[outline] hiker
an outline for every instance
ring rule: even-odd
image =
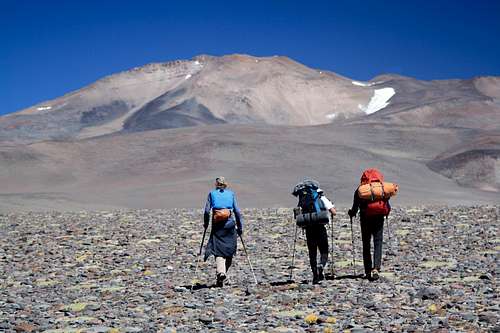
[[[212,226],[204,257],[205,262],[213,254],[216,262],[216,286],[222,287],[233,258],[237,248],[237,235],[241,236],[243,231],[243,219],[234,194],[231,190],[227,189],[228,184],[223,176],[215,179],[215,189],[210,192],[205,205],[204,216],[204,228],[207,229],[209,225],[211,215]]]
[[[371,281],[378,280],[381,267],[383,235],[384,217],[388,217],[391,209],[389,198],[397,192],[397,185],[390,183],[384,183],[384,176],[376,169],[366,169],[361,176],[360,186],[355,190],[354,195],[352,208],[347,212],[351,219],[356,216],[359,208],[362,240],[364,269],[366,278]],[[360,190],[364,184],[368,191],[367,196]],[[371,249],[371,238],[373,238],[374,248],[372,262]],[[387,192],[390,185],[393,192],[384,194],[384,184],[386,187],[385,192]],[[381,193],[372,192],[381,188]]]
[[[316,284],[325,279],[323,272],[328,260],[328,238],[325,225],[329,223],[329,214],[336,215],[335,206],[324,194],[320,187],[318,182],[310,179],[304,179],[304,181],[296,185],[293,190],[292,194],[300,199],[296,209],[294,209],[294,214],[296,218],[297,225],[305,229],[310,265],[313,275],[313,284]],[[320,265],[317,264],[317,254],[318,248],[320,253]]]

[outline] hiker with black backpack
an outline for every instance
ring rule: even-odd
[[[384,219],[390,214],[391,208],[389,201],[390,197],[396,194],[398,187],[396,184],[384,182],[384,176],[376,169],[366,169],[361,176],[360,184],[354,193],[353,203],[352,207],[348,212],[352,224],[352,218],[356,216],[359,209],[360,212],[360,220],[362,240],[364,269],[366,278],[371,281],[378,280],[381,267]],[[374,248],[372,262],[371,249],[371,238],[373,238]]]
[[[233,191],[227,189],[228,184],[224,177],[217,177],[215,183],[215,189],[211,191],[208,195],[204,211],[204,228],[207,229],[211,220],[212,226],[210,235],[205,252],[204,258],[205,262],[211,255],[214,255],[216,262],[216,286],[222,287],[233,258],[237,248],[237,236],[241,236],[243,232],[243,219]]]
[[[336,215],[335,205],[326,197],[320,187],[318,182],[310,179],[306,179],[294,187],[292,194],[300,199],[294,213],[297,226],[301,227],[305,230],[311,270],[313,274],[313,284],[317,284],[324,279],[324,269],[328,260],[328,238],[325,225],[329,223],[329,214]],[[320,253],[320,265],[317,264],[317,254],[318,248]]]

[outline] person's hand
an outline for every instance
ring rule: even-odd
[[[243,234],[243,230],[239,228],[238,227],[237,232],[238,236],[241,236]]]
[[[349,218],[350,216],[351,218],[356,216],[356,215],[350,208],[348,211]]]
[[[335,208],[333,207],[329,209],[330,212],[332,216],[336,215],[337,213]]]

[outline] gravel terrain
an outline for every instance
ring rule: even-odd
[[[317,286],[311,284],[304,235],[299,233],[293,282],[289,279],[294,230],[290,209],[243,210],[246,221],[244,240],[259,283],[255,285],[241,242],[229,275],[229,283],[223,288],[214,288],[215,267],[213,257],[206,263],[200,262],[196,272],[197,255],[202,234],[201,210],[139,210],[94,212],[0,214],[0,332],[171,332],[220,331],[235,332],[264,331],[268,332],[407,331],[500,331],[500,300],[498,296],[499,250],[498,218],[500,206],[475,206],[471,207],[414,207],[394,210],[385,231],[382,278],[374,283],[353,275],[362,273],[361,244],[358,220],[354,223],[356,267],[352,267],[351,236],[346,210],[342,210],[333,223],[334,263],[335,279],[330,278]]]

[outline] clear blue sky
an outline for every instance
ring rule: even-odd
[[[0,0],[0,114],[12,112],[82,87],[106,75],[148,63],[189,58],[199,54],[220,55],[234,53],[246,53],[258,56],[285,55],[312,67],[333,71],[358,80],[367,80],[381,73],[397,73],[422,79],[465,78],[481,75],[500,75],[500,1],[421,0],[375,1],[368,0],[324,1],[259,0],[245,1],[157,1],[31,0]]]

